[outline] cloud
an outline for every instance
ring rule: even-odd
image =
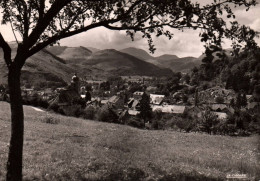
[[[252,23],[257,20],[260,19],[260,4],[259,4],[256,6],[249,9],[251,10],[247,11],[244,9],[239,9],[234,11],[234,12],[236,15],[236,19],[240,24],[244,24],[248,26],[252,26]],[[250,28],[259,28],[260,26],[259,22],[258,24],[259,25],[255,24],[256,25],[258,26],[252,27]]]
[[[103,49],[111,48],[120,50],[124,48],[131,47],[142,48],[148,52],[148,45],[146,39],[142,39],[140,34],[136,34],[136,37],[134,42],[131,41],[130,37],[127,37],[124,31],[114,31],[108,30],[104,28],[97,28],[95,29],[77,36],[78,38],[72,37],[67,40],[63,40],[62,43],[72,46],[72,45],[77,46],[81,45],[84,46],[90,46],[98,48]],[[200,42],[199,31],[190,30],[186,30],[183,32],[177,30],[173,30],[174,36],[170,41],[165,37],[157,37],[153,36],[155,46],[157,50],[154,55],[157,56],[164,54],[174,54],[181,57],[186,56],[193,56],[197,57],[201,55],[204,50],[203,43]],[[240,24],[244,24],[254,29],[259,31],[260,25],[260,7],[259,3],[257,6],[253,7],[248,11],[241,7],[233,10],[236,15],[236,19]],[[223,48],[230,48],[230,40],[224,40]],[[199,0],[199,3],[205,3],[205,1]],[[257,41],[259,45],[260,43],[259,38]],[[70,43],[74,41],[76,43]]]

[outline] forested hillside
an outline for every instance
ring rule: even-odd
[[[190,73],[191,76],[190,79],[192,85],[198,85],[205,88],[209,86],[213,86],[218,85],[225,87],[227,89],[232,89],[236,92],[243,92],[247,94],[252,94],[259,99],[260,89],[260,49],[248,51],[245,50],[239,53],[233,53],[232,51],[216,50],[207,50],[205,54],[207,55],[202,58],[203,64],[199,67],[194,68]]]

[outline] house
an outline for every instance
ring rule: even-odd
[[[132,110],[128,110],[128,114],[132,116],[136,116],[141,113],[139,112],[141,111]]]
[[[254,109],[256,107],[260,107],[260,102],[249,102],[247,106],[248,109]]]
[[[211,106],[210,106],[213,111],[218,111],[219,112],[227,108],[227,105],[225,104],[211,104]]]
[[[159,105],[155,105],[151,107],[153,108],[152,109],[153,111],[160,110],[164,113],[177,114],[183,114],[186,108],[186,106],[174,105],[167,105],[163,106]]]
[[[133,93],[133,98],[136,99],[140,100],[142,97],[144,93],[144,92],[137,91]]]
[[[101,105],[104,105],[108,103],[110,101],[106,100],[101,100],[100,104],[101,102]]]
[[[150,103],[156,105],[160,105],[163,101],[165,97],[165,95],[151,94],[150,95]]]
[[[249,100],[253,98],[253,96],[251,95],[246,95],[247,100]]]
[[[101,106],[101,101],[99,97],[94,97],[96,98],[91,98],[91,101],[86,102],[86,105],[99,106]]]
[[[128,102],[127,103],[127,107],[130,108],[131,108],[133,103],[135,99],[134,98],[130,98]]]
[[[112,105],[117,109],[123,109],[124,107],[124,101],[122,97],[118,96],[111,96],[113,97],[109,98],[107,103]]]
[[[219,118],[217,119],[226,120],[228,115],[226,113],[222,112],[214,112],[213,110],[212,114],[213,113]]]
[[[84,94],[82,94],[80,95],[82,99],[85,99],[86,95]]]
[[[140,101],[138,100],[134,100],[131,107],[133,110],[139,110],[140,108]]]
[[[200,91],[198,94],[200,102],[210,103],[214,103],[216,98],[219,97],[223,97],[225,103],[230,103],[231,99],[235,97],[235,92],[232,90],[226,89],[219,87],[214,87],[203,91]]]
[[[154,93],[157,91],[157,87],[153,86],[149,86],[146,88],[146,92],[149,93],[147,94]]]

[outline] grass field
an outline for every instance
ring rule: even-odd
[[[260,170],[259,159],[260,155],[258,147],[259,143],[259,136],[243,137],[214,136],[196,133],[183,133],[171,131],[157,131],[141,130],[127,126],[122,125],[110,124],[62,116],[51,113],[43,112],[38,111],[28,106],[24,106],[25,116],[24,166],[23,174],[25,180],[145,180],[149,181],[156,180],[225,180],[226,175],[231,173],[235,174],[240,173],[246,174],[249,179],[256,180],[260,180]],[[10,111],[8,103],[0,102],[0,180],[4,180],[5,176],[5,167],[8,151],[8,145],[10,137]]]

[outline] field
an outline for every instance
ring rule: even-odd
[[[62,116],[51,113],[38,111],[28,106],[24,106],[25,116],[24,166],[23,174],[25,180],[148,180],[225,180],[226,174],[236,174],[240,173],[247,174],[248,179],[255,180],[260,180],[259,149],[259,136],[243,137],[215,136],[197,133],[185,133],[170,131],[156,131],[142,130],[122,125],[110,124]],[[5,167],[8,151],[8,145],[10,137],[10,111],[8,103],[0,102],[0,180],[5,180]]]

